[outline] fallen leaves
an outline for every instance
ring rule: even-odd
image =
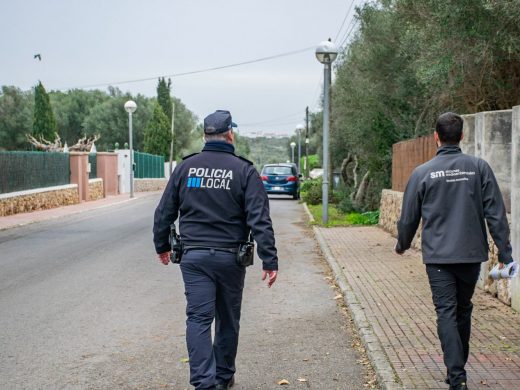
[[[276,383],[279,385],[288,385],[291,383],[288,380],[284,379],[281,380]]]

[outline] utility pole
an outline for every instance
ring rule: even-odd
[[[309,177],[308,155],[309,137],[309,109],[307,105],[306,110],[306,126],[305,131],[306,129],[305,136],[305,149],[304,168],[304,175],[306,178]]]
[[[172,173],[173,169],[172,168],[173,161],[174,147],[174,126],[175,108],[175,104],[173,100],[172,102],[172,108],[171,129],[171,139],[170,152],[169,169],[169,173],[168,177],[170,177]]]

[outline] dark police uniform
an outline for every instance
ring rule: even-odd
[[[170,245],[168,240],[170,227],[179,214],[181,240],[186,248],[180,266],[184,282],[187,302],[187,330],[186,334],[190,363],[190,383],[198,389],[214,389],[216,384],[226,384],[232,379],[235,372],[235,357],[237,351],[242,294],[246,269],[236,263],[236,251],[240,243],[246,243],[250,230],[258,246],[257,251],[263,263],[263,270],[278,270],[278,262],[273,230],[269,212],[269,201],[258,173],[251,162],[235,155],[233,145],[220,141],[209,141],[201,153],[184,158],[174,171],[155,213],[154,228],[154,241],[157,254],[170,251]],[[211,324],[215,318],[215,338],[212,346],[211,337]]]

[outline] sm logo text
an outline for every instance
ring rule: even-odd
[[[444,177],[445,177],[445,172],[443,171],[437,171],[435,172],[431,172],[430,174],[430,178],[433,179]]]

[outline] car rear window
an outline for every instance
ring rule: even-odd
[[[268,175],[291,175],[292,173],[291,167],[287,166],[268,166],[263,169],[262,173]]]

